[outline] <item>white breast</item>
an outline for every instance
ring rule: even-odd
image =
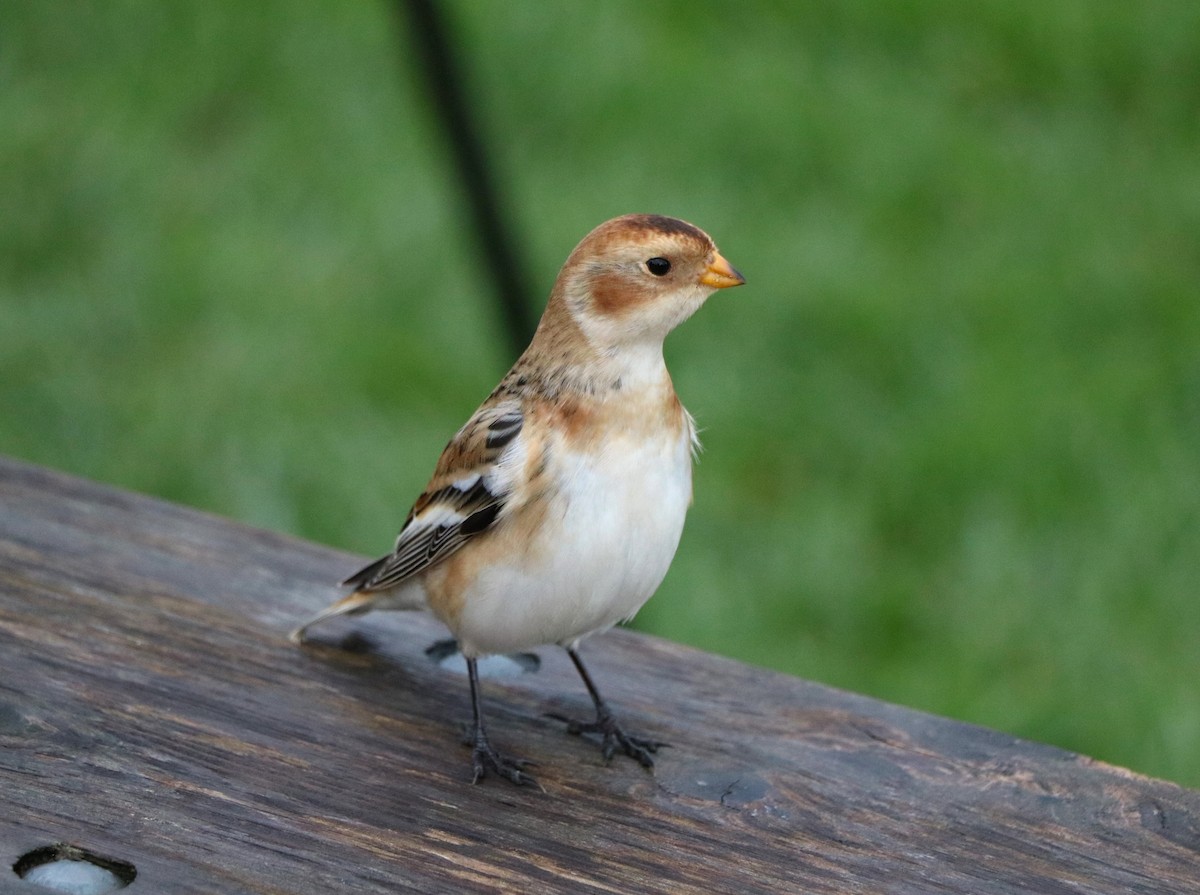
[[[649,440],[618,436],[607,440],[601,454],[576,454],[560,444],[549,456],[551,478],[558,486],[549,503],[541,535],[509,564],[494,565],[483,571],[466,596],[456,632],[467,654],[509,652],[550,643],[566,645],[632,617],[661,584],[677,549],[691,497],[691,431],[685,431],[678,437]]]

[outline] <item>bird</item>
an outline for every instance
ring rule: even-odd
[[[606,763],[619,750],[649,770],[662,743],[625,732],[601,694],[577,651],[582,640],[631,619],[660,586],[674,557],[692,498],[692,465],[699,446],[696,423],[678,398],[663,357],[664,339],[717,291],[746,283],[703,230],[676,217],[632,213],[603,222],[580,241],[561,268],[530,345],[442,452],[430,480],[407,514],[393,550],[342,581],[351,591],[292,632],[292,640],[302,644],[310,626],[336,616],[379,610],[428,610],[451,630],[466,661],[473,715],[465,745],[470,745],[473,784],[492,773],[517,785],[537,784],[526,761],[503,754],[492,745],[485,724],[477,660],[553,644],[565,649],[595,705],[594,721],[566,720],[569,734],[597,734]]]

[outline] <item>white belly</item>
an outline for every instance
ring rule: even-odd
[[[541,536],[508,565],[493,565],[481,573],[466,596],[456,632],[466,655],[508,652],[550,643],[566,645],[632,617],[661,584],[677,549],[691,497],[691,444],[686,435],[674,441],[649,444],[617,439],[603,455],[584,457],[560,451],[550,459],[559,491],[550,501]]]

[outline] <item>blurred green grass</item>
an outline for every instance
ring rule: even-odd
[[[543,296],[569,249],[595,223],[628,210],[678,214],[709,230],[751,285],[715,299],[667,344],[678,390],[705,430],[693,513],[672,573],[637,624],[711,650],[1058,745],[1200,786],[1200,320],[1200,5],[1187,2],[767,3],[717,5],[617,2],[591,5],[525,2],[451,5],[499,173]],[[0,15],[0,451],[372,555],[386,548],[443,443],[512,362],[461,212],[461,200],[393,20],[379,5],[254,3],[3,4]]]

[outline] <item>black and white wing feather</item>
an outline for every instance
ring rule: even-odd
[[[342,583],[360,592],[386,590],[429,568],[493,526],[503,514],[512,492],[514,461],[522,452],[520,436],[524,421],[520,407],[514,401],[482,407],[451,441],[441,456],[432,480],[413,506],[398,537],[394,550],[350,576]]]

